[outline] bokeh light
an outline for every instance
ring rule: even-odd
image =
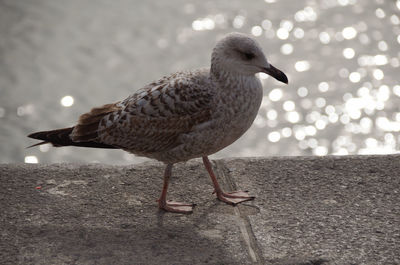
[[[88,12],[84,1],[76,1],[68,5],[38,0],[42,8],[36,9],[31,5],[9,1],[10,9],[21,15],[0,29],[2,37],[0,45],[6,70],[0,73],[0,117],[4,134],[0,135],[0,142],[11,143],[1,146],[2,162],[15,161],[28,163],[95,160],[108,163],[131,163],[140,160],[132,156],[85,149],[55,149],[48,145],[42,145],[34,149],[23,149],[33,143],[24,136],[32,131],[73,125],[80,115],[94,107],[124,99],[138,89],[162,76],[175,72],[209,65],[211,51],[216,41],[228,32],[239,31],[253,36],[260,44],[270,63],[287,74],[290,83],[286,86],[263,72],[258,75],[264,88],[262,105],[252,127],[239,142],[218,153],[215,157],[270,155],[336,155],[386,153],[395,153],[400,151],[400,84],[398,79],[400,64],[400,0],[392,1],[375,0],[371,1],[343,0],[300,1],[264,0],[249,4],[235,0],[229,5],[223,5],[217,1],[201,2],[190,0],[183,4],[173,1],[168,5],[154,2],[152,16],[144,15],[149,6],[146,2],[125,2],[109,5],[102,2],[90,7],[93,12]],[[56,10],[58,16],[42,10]]]
[[[308,61],[304,60],[300,61],[298,61],[295,63],[295,67],[296,71],[301,72],[302,72],[306,71],[310,69],[310,63]]]
[[[25,156],[24,161],[25,163],[34,164],[38,163],[38,160],[36,156],[31,155],[29,156]]]
[[[71,107],[74,103],[74,98],[71,96],[64,96],[60,101],[61,105],[65,107]]]

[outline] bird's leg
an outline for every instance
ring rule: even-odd
[[[211,163],[210,162],[207,156],[203,156],[203,162],[210,176],[214,186],[215,192],[217,194],[217,198],[220,200],[229,204],[235,205],[242,202],[252,200],[256,197],[253,196],[249,196],[247,192],[243,191],[239,191],[229,192],[227,193],[223,192],[220,186],[212,169]]]
[[[168,164],[166,167],[164,175],[164,182],[162,192],[160,197],[158,200],[159,208],[169,212],[180,213],[192,213],[194,205],[194,204],[183,203],[172,201],[167,201],[166,199],[168,187],[169,179],[171,175],[172,169],[173,164]]]

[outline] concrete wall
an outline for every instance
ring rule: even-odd
[[[3,264],[279,264],[400,264],[400,177],[400,155],[385,156],[313,157],[294,157],[220,160],[213,161],[215,171],[224,190],[246,189],[256,196],[256,200],[234,207],[216,200],[210,180],[200,161],[196,160],[174,166],[168,198],[197,203],[193,214],[185,215],[166,213],[158,210],[156,200],[160,194],[164,165],[157,163],[149,163],[132,166],[107,166],[96,164],[53,164],[49,165],[9,164],[0,165],[1,240],[0,247],[0,259]]]

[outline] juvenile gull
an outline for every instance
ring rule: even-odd
[[[144,87],[122,101],[96,108],[80,116],[77,124],[73,127],[30,134],[28,137],[44,141],[37,144],[51,143],[55,146],[72,146],[121,149],[137,155],[156,159],[165,163],[164,183],[161,195],[158,201],[159,208],[169,212],[192,213],[194,204],[182,203],[166,200],[169,179],[171,175],[173,164],[201,156],[214,185],[215,192],[219,200],[234,205],[254,198],[243,191],[223,192],[213,172],[208,156],[230,145],[248,130],[256,116],[262,100],[262,86],[255,74],[261,72],[268,74],[278,80],[287,84],[288,80],[284,73],[269,64],[261,48],[255,40],[246,35],[238,33],[230,33],[218,42],[213,50],[211,58],[211,67],[198,70],[179,72],[164,77]]]

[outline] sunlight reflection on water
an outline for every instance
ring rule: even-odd
[[[27,18],[15,21],[10,30],[1,35],[9,36],[0,45],[7,53],[4,66],[8,69],[1,74],[0,85],[4,96],[0,100],[0,115],[3,131],[1,142],[10,142],[12,147],[1,146],[2,162],[23,161],[27,163],[65,161],[98,161],[121,164],[142,161],[125,154],[101,155],[97,152],[72,149],[54,150],[45,145],[35,149],[22,150],[28,143],[20,140],[30,131],[70,125],[80,113],[107,100],[118,100],[160,76],[176,70],[198,67],[208,64],[210,50],[216,39],[227,32],[240,31],[253,35],[265,49],[270,62],[287,73],[290,81],[288,86],[282,86],[264,74],[259,75],[265,88],[262,106],[251,130],[234,145],[219,153],[215,157],[234,156],[284,155],[310,155],[385,154],[398,152],[400,144],[400,87],[398,79],[400,34],[400,1],[315,0],[311,1],[266,0],[244,6],[241,1],[233,1],[229,7],[213,2],[203,3],[192,1],[183,5],[178,1],[170,1],[171,8],[152,2],[153,8],[135,2],[138,11],[131,11],[145,19],[149,14],[163,16],[159,21],[146,20],[147,24],[141,24],[134,18],[127,18],[132,4],[126,3],[110,7],[105,0],[95,7],[75,0],[68,5],[55,1],[50,8],[46,1],[41,2],[44,12],[56,11],[64,16],[65,24],[54,25],[58,33],[52,32],[43,21],[58,21],[47,13],[40,19],[29,4],[15,4],[14,9],[24,11]],[[95,9],[115,23],[103,22],[101,16],[90,17],[82,10]],[[171,66],[172,57],[177,61]],[[18,18],[8,17],[10,21]]]

